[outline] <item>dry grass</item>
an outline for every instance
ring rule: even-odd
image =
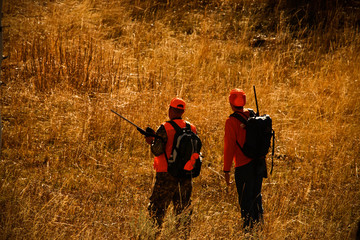
[[[360,115],[360,42],[358,25],[339,24],[341,11],[334,11],[335,19],[325,32],[316,27],[311,30],[305,26],[293,32],[283,11],[274,12],[275,23],[264,17],[266,1],[259,1],[263,5],[255,5],[250,1],[214,1],[211,5],[205,1],[132,1],[128,0],[94,1],[89,0],[37,1],[26,0],[18,1],[4,0],[4,34],[5,54],[11,56],[3,62],[1,79],[8,85],[1,87],[1,114],[3,122],[3,134],[1,154],[0,223],[0,239],[153,239],[155,232],[147,217],[147,206],[153,182],[152,156],[143,138],[134,128],[111,113],[110,109],[116,110],[143,127],[150,126],[154,128],[167,119],[167,105],[172,97],[181,96],[189,103],[185,117],[197,126],[204,144],[203,151],[205,158],[201,176],[194,180],[192,231],[190,239],[242,239],[241,222],[235,187],[226,188],[223,179],[216,173],[222,170],[222,143],[225,119],[230,113],[227,97],[230,88],[241,87],[248,93],[248,107],[255,107],[251,86],[256,85],[260,111],[272,116],[277,137],[274,174],[263,184],[265,226],[249,238],[260,239],[349,239],[360,219],[359,161]],[[179,234],[174,225],[174,216],[169,212],[161,239],[177,238]],[[266,42],[259,48],[253,40],[260,37]],[[347,14],[347,20],[356,20],[356,15]],[[259,29],[259,22],[266,25]]]

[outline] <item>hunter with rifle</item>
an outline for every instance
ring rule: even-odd
[[[151,150],[154,155],[154,168],[156,171],[156,177],[149,203],[148,210],[151,218],[158,228],[157,234],[160,233],[163,222],[168,206],[172,202],[174,207],[174,211],[177,218],[177,228],[187,238],[190,233],[190,224],[192,212],[191,206],[192,178],[196,177],[200,174],[201,164],[201,142],[199,138],[196,134],[196,127],[192,124],[182,119],[186,104],[184,100],[180,98],[173,98],[170,103],[168,111],[168,116],[170,120],[162,123],[156,132],[149,127],[145,130],[130,121],[119,114],[112,110],[116,114],[136,127],[139,132],[144,135],[147,143],[151,145]]]
[[[245,231],[251,231],[255,224],[261,224],[263,221],[263,211],[261,190],[263,178],[267,178],[267,172],[265,158],[269,150],[271,140],[272,136],[274,142],[274,132],[272,129],[272,119],[267,115],[259,116],[259,113],[256,96],[255,85],[254,91],[257,110],[257,114],[251,109],[244,108],[246,101],[246,95],[244,91],[240,89],[232,89],[229,96],[229,102],[233,113],[227,119],[225,123],[224,148],[224,164],[223,168],[226,184],[230,186],[230,172],[233,161],[235,164],[235,181],[238,194],[238,198],[241,211],[241,215],[243,222],[243,227]]]

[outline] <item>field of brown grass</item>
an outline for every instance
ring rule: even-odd
[[[287,11],[295,0],[282,5],[276,1],[224,0],[209,1],[103,0],[3,0],[3,16],[4,54],[9,57],[2,62],[1,80],[7,85],[1,86],[0,106],[3,130],[0,164],[0,239],[153,239],[155,232],[148,219],[147,206],[155,176],[150,149],[136,129],[112,113],[109,109],[114,109],[140,126],[156,128],[167,119],[167,110],[170,99],[176,96],[182,97],[189,105],[184,117],[196,125],[203,143],[204,162],[201,175],[194,180],[192,228],[190,239],[354,239],[354,232],[360,219],[360,110],[360,61],[359,4],[353,0],[351,7],[326,1],[328,9],[314,4],[302,11]],[[224,122],[231,111],[228,101],[228,92],[237,86],[247,92],[247,107],[255,108],[252,85],[256,85],[260,114],[268,114],[272,117],[276,136],[276,148],[274,172],[263,184],[265,224],[250,237],[243,234],[235,185],[226,188],[222,175],[222,165]],[[169,210],[160,239],[176,239],[179,234],[174,223],[174,216]],[[311,13],[317,16],[314,21],[309,21]]]

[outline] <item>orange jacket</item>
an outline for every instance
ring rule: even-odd
[[[243,128],[246,126],[234,117],[229,117],[226,121],[225,125],[224,146],[224,162],[223,171],[230,171],[232,166],[232,162],[235,161],[235,167],[243,166],[251,161],[252,159],[245,156],[239,147],[236,143],[236,140],[242,146],[244,145],[246,133],[246,130]],[[242,114],[241,115],[245,114],[249,118],[250,113],[245,107],[243,111],[236,111]]]
[[[165,128],[167,136],[167,141],[165,147],[165,152],[168,158],[170,158],[172,151],[173,144],[174,138],[176,132],[175,130],[170,123],[166,122],[162,123],[162,124]],[[163,152],[160,156],[155,156],[154,161],[154,169],[158,172],[167,172],[168,163]],[[184,128],[186,126],[186,122],[184,120],[180,119],[175,119],[173,120],[180,128]],[[196,132],[196,128],[194,125],[190,124],[191,125],[191,129],[195,134]]]

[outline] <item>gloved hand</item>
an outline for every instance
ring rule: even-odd
[[[154,142],[154,137],[152,136],[145,135],[145,139],[148,144],[152,144],[153,140]],[[146,129],[147,134],[148,133],[155,134],[155,132],[152,128],[148,127]]]

